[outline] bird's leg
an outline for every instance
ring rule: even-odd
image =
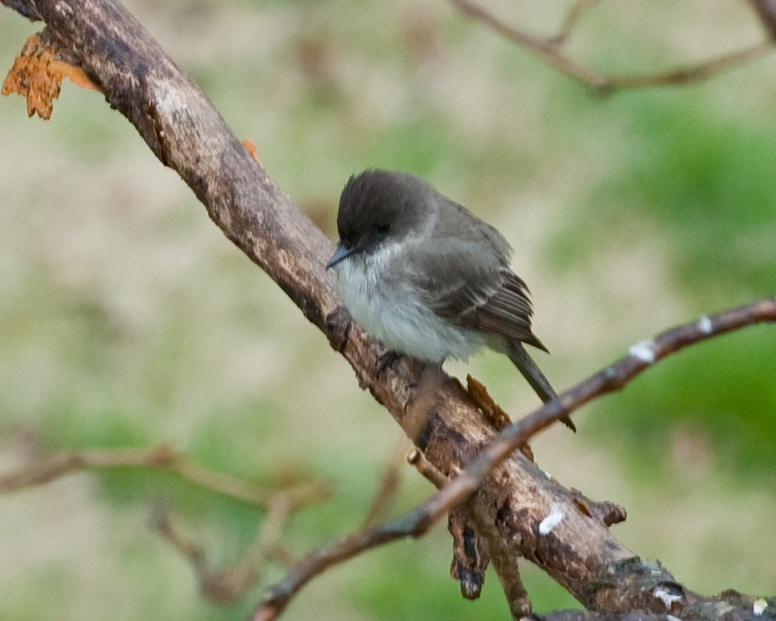
[[[422,370],[415,385],[408,387],[410,391],[404,407],[405,419],[403,426],[407,434],[421,450],[425,449],[428,439],[423,439],[427,432],[427,424],[436,404],[441,389],[444,383],[444,377],[440,366],[426,365]]]
[[[378,378],[385,372],[385,370],[393,366],[402,356],[400,352],[393,350],[387,350],[378,358],[377,365],[376,374]]]

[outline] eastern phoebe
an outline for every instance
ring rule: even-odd
[[[509,267],[510,245],[498,231],[437,191],[427,182],[412,174],[373,169],[351,177],[341,194],[337,219],[339,242],[327,268],[335,267],[337,286],[345,306],[355,320],[390,350],[441,365],[446,358],[465,360],[484,345],[506,354],[545,403],[557,395],[549,382],[525,350],[523,343],[548,351],[531,330],[532,309],[527,286]],[[574,430],[573,424],[567,416],[562,421]]]

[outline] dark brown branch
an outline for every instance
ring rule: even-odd
[[[451,509],[448,514],[448,530],[453,539],[453,559],[451,563],[450,572],[451,577],[459,581],[461,594],[465,599],[473,600],[480,597],[485,577],[485,572],[491,561],[483,538],[479,536],[473,509],[468,503],[464,503]]]
[[[87,450],[63,452],[34,462],[15,472],[0,476],[0,494],[13,492],[29,487],[43,484],[80,470],[115,468],[148,468],[170,472],[194,484],[237,500],[263,508],[269,508],[281,493],[294,508],[304,505],[323,501],[332,494],[332,486],[328,483],[312,483],[281,491],[256,487],[226,474],[214,472],[182,456],[168,444],[151,450]]]
[[[498,577],[507,602],[512,619],[516,621],[523,619],[532,611],[532,605],[527,591],[523,583],[518,565],[512,558],[512,549],[502,537],[492,537],[488,540],[490,560]]]
[[[449,510],[465,501],[485,483],[489,474],[520,445],[562,416],[570,414],[591,400],[622,388],[635,377],[661,359],[686,347],[723,334],[762,322],[776,322],[776,297],[729,310],[671,329],[650,340],[635,344],[628,355],[553,400],[518,422],[504,429],[493,442],[486,446],[464,470],[437,493],[405,515],[384,525],[344,537],[311,554],[289,573],[283,581],[271,589],[252,619],[265,621],[276,617],[294,594],[308,581],[321,572],[370,548],[385,544],[400,538],[421,536]],[[627,600],[631,609],[637,608],[634,601],[625,598],[614,608],[585,592],[602,574],[604,567],[584,567],[585,576],[565,577],[561,582],[588,607],[621,612],[629,609],[620,607]],[[571,508],[557,503],[524,536],[540,539],[550,534],[571,516]],[[634,581],[642,569],[640,562],[629,568],[620,578],[625,581],[628,573]],[[673,582],[671,575],[661,569],[660,582]],[[683,591],[684,601],[698,597]],[[478,522],[494,524],[498,521],[484,518]],[[532,549],[541,549],[541,541],[536,541]],[[548,521],[559,515],[557,524]],[[586,512],[590,518],[601,519]],[[659,608],[647,607],[660,613]],[[577,495],[572,493],[574,504]],[[638,580],[641,589],[645,586]]]
[[[660,86],[683,85],[707,79],[718,74],[754,61],[772,50],[774,44],[770,40],[755,44],[747,48],[717,57],[695,65],[666,71],[639,75],[605,75],[576,62],[558,50],[558,44],[552,39],[544,39],[530,35],[506,24],[485,9],[470,0],[449,0],[464,15],[482,23],[498,34],[514,42],[554,68],[594,89],[608,93],[618,89],[628,88],[633,89]]]
[[[610,502],[602,502],[594,501],[588,498],[578,490],[572,488],[571,490],[574,495],[574,500],[576,505],[584,514],[599,520],[607,526],[617,524],[625,521],[627,517],[627,512],[620,506]]]

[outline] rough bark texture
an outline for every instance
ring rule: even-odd
[[[374,373],[381,348],[353,324],[342,309],[325,266],[334,246],[259,167],[201,91],[129,13],[117,3],[106,0],[0,0],[27,17],[46,21],[46,34],[60,58],[80,67],[113,107],[127,117],[162,163],[177,171],[195,193],[222,232],[278,283],[311,322],[326,333],[333,347],[351,363],[361,387],[370,390],[438,469],[449,476],[473,458],[495,435],[494,427],[457,382],[448,379],[421,425],[407,414],[406,401],[424,366],[404,360],[377,378]],[[734,605],[699,599],[676,584],[671,575],[657,564],[641,561],[611,534],[605,522],[579,507],[578,496],[558,483],[518,452],[491,476],[472,500],[480,535],[488,540],[503,573],[517,575],[516,561],[520,555],[541,566],[588,608],[606,614],[640,610],[714,619]],[[750,600],[739,600],[736,618],[754,618]],[[562,513],[562,520],[553,528],[539,527],[551,513]]]

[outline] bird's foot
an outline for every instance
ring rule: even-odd
[[[400,352],[393,350],[389,350],[380,355],[377,362],[376,374],[378,378],[389,368],[393,366],[403,356]]]

